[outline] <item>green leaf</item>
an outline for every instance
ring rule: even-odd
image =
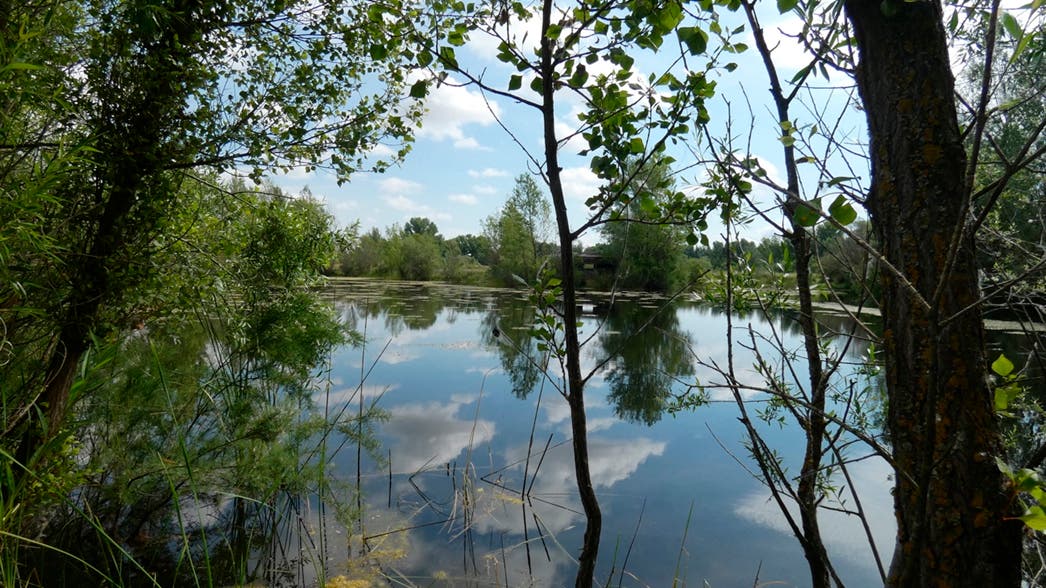
[[[996,464],[999,470],[1009,478],[1012,480],[1014,477],[1014,475],[1011,467],[1003,460],[997,456],[995,458]]]
[[[665,5],[663,9],[656,15],[656,20],[660,34],[664,34],[674,29],[683,19],[682,7],[678,4],[673,2]]]
[[[1042,481],[1039,475],[1035,470],[1028,468],[1022,468],[1015,473],[1014,479],[1016,483],[1016,489],[1021,492],[1030,492],[1034,489],[1041,487]]]
[[[1010,385],[997,387],[994,393],[994,407],[997,412],[1001,412],[1007,410],[1012,402],[1020,396],[1021,390],[1019,386]]]
[[[13,62],[5,65],[0,71],[17,70],[38,70],[43,69],[43,66],[28,63],[20,62]]]
[[[1017,47],[1014,50],[1010,58],[1009,63],[1011,64],[1015,63],[1024,52],[1030,44],[1035,35],[1025,35],[1019,42]]]
[[[1014,368],[1014,364],[1003,354],[1002,354],[990,365],[993,372],[1003,377],[1009,376],[1012,372]]]
[[[645,147],[644,143],[642,139],[638,137],[633,137],[630,141],[629,145],[629,149],[631,154],[640,154],[645,151]]]
[[[543,94],[543,82],[541,77],[537,76],[531,81],[530,86],[531,90],[539,94]]]
[[[522,84],[522,75],[511,75],[508,86],[508,91],[514,91],[520,89]]]
[[[412,85],[409,93],[410,97],[417,99],[423,98],[427,95],[428,91],[428,80],[419,80]]]
[[[793,77],[790,81],[792,84],[796,83],[800,80],[805,76],[809,74],[813,66],[811,64],[800,69]]]
[[[455,50],[451,47],[445,46],[439,48],[439,57],[446,67],[453,70],[458,68],[458,63],[456,59]]]
[[[815,198],[804,204],[797,206],[794,212],[793,218],[796,223],[803,227],[812,227],[817,223],[820,217],[819,213],[821,206],[820,198]]]
[[[589,75],[584,65],[578,65],[571,76],[569,82],[570,86],[574,88],[581,88],[588,81]]]
[[[1029,493],[1035,501],[1041,503],[1044,497],[1046,497],[1046,493],[1040,484],[1030,489]]]
[[[857,212],[844,196],[840,195],[833,202],[829,208],[829,212],[833,219],[842,225],[847,225],[855,221],[857,217]]]
[[[798,0],[777,0],[777,6],[780,14],[782,14],[791,10],[795,8],[798,4]]]
[[[708,36],[706,32],[698,27],[681,27],[677,29],[677,35],[679,39],[687,48],[691,55],[698,55],[704,53],[707,48]]]
[[[1008,12],[1003,12],[1001,19],[1001,24],[1009,36],[1016,41],[1018,41],[1023,38],[1024,33],[1017,19]]]
[[[1024,522],[1028,527],[1037,531],[1046,531],[1046,513],[1043,512],[1043,509],[1037,506],[1031,506],[1024,515],[1018,518]]]
[[[376,61],[382,60],[386,58],[388,54],[388,50],[386,46],[377,43],[371,45],[369,49],[369,53],[370,57]]]
[[[611,61],[621,67],[626,72],[632,69],[635,59],[622,51],[611,52]]]

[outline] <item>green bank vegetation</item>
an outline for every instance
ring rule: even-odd
[[[773,235],[755,242],[741,237],[730,244],[729,256],[725,242],[716,239],[707,245],[687,243],[686,232],[678,226],[638,222],[617,222],[605,224],[599,243],[575,250],[574,261],[581,289],[600,291],[620,289],[672,294],[685,291],[718,306],[726,304],[726,265],[733,264],[735,292],[730,303],[737,309],[752,309],[757,293],[775,301],[770,306],[789,306],[795,299],[788,294],[794,289],[794,254],[788,241]],[[467,285],[527,288],[543,266],[557,266],[556,246],[530,232],[531,221],[520,215],[511,196],[498,216],[487,219],[485,233],[443,238],[434,222],[424,217],[411,218],[405,225],[371,230],[361,235],[347,233],[346,246],[326,270],[327,275],[444,282]],[[829,300],[829,292],[845,303],[856,303],[879,290],[873,278],[876,262],[846,233],[824,223],[815,230],[819,254],[816,290],[818,300]],[[857,221],[850,231],[867,239],[869,228],[867,221]],[[533,185],[533,177],[524,175],[518,181]]]

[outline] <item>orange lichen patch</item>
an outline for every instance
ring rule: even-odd
[[[974,528],[984,528],[988,526],[992,522],[993,518],[987,511],[980,511],[974,518]]]

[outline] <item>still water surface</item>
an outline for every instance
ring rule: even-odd
[[[331,293],[346,322],[367,336],[365,347],[339,349],[332,362],[332,389],[323,400],[333,408],[357,406],[360,388],[365,401],[384,409],[390,418],[376,428],[386,463],[365,458],[361,467],[365,491],[363,530],[384,572],[405,585],[572,586],[584,524],[573,475],[568,408],[552,380],[542,377],[530,359],[542,356],[526,333],[534,315],[524,292],[353,280],[338,283]],[[601,584],[629,586],[737,586],[808,586],[806,561],[768,492],[747,470],[754,468],[731,395],[713,385],[724,380],[709,365],[727,366],[726,315],[694,303],[667,302],[645,295],[622,296],[610,307],[608,298],[592,295],[586,301],[584,362],[590,369],[608,359],[586,387],[591,469],[604,519],[597,577]],[[821,523],[833,561],[847,586],[881,586],[866,534],[855,516],[825,511]],[[743,382],[760,386],[748,326],[766,359],[781,368],[781,353],[759,337],[779,336],[786,351],[800,353],[801,342],[787,315],[768,320],[752,315],[735,317],[734,361]],[[894,539],[888,466],[874,457],[849,466],[879,550],[887,566]],[[759,423],[759,429],[794,473],[802,454],[802,437],[795,426]],[[708,403],[670,413],[665,410],[699,383],[707,386]],[[355,479],[355,451],[344,450],[335,463],[341,477]],[[851,365],[843,378],[859,389],[875,385],[875,378],[857,374]],[[854,339],[843,355],[856,366],[868,346]],[[765,395],[749,393],[749,411],[765,408]],[[870,453],[857,444],[846,451],[852,459]],[[846,331],[846,322],[835,318],[824,327]],[[854,505],[848,489],[839,493],[846,508]],[[841,350],[848,339],[839,336],[831,345]]]

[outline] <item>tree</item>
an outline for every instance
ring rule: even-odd
[[[448,245],[452,248],[456,245],[457,249],[460,254],[471,258],[484,265],[489,265],[493,263],[492,254],[492,246],[489,237],[485,235],[479,235],[465,234],[448,240]]]
[[[20,350],[17,363],[5,366],[5,393],[11,419],[4,428],[7,447],[18,446],[16,475],[23,473],[41,445],[63,428],[73,376],[93,337],[103,337],[120,326],[136,287],[153,274],[150,257],[179,204],[178,190],[195,168],[225,169],[246,164],[257,180],[266,168],[327,164],[346,174],[365,165],[383,168],[385,163],[366,160],[366,151],[382,138],[404,139],[419,111],[412,101],[401,107],[406,71],[397,64],[402,49],[390,23],[377,27],[362,8],[319,3],[212,2],[208,0],[172,0],[149,4],[101,1],[86,8],[78,2],[55,0],[49,2],[4,4],[1,76],[9,108],[3,109],[2,168],[6,185],[33,187],[38,199],[20,199],[4,210],[6,218],[28,218],[4,245],[4,260],[19,260],[0,287],[6,344]]]
[[[532,295],[540,310],[534,331],[542,346],[551,351],[558,374],[559,390],[569,405],[576,482],[586,521],[575,585],[592,586],[603,520],[591,478],[589,463],[584,388],[594,372],[582,373],[574,250],[584,232],[607,221],[613,209],[622,203],[629,185],[671,142],[688,133],[690,120],[708,121],[703,102],[713,95],[715,84],[706,77],[707,71],[689,70],[680,77],[671,72],[637,75],[629,51],[680,48],[679,61],[704,53],[708,34],[696,27],[678,27],[685,17],[682,4],[674,0],[645,3],[585,1],[570,7],[559,6],[552,0],[541,0],[532,10],[521,3],[475,3],[433,1],[432,12],[448,14],[446,36],[433,38],[428,30],[418,30],[416,38],[429,44],[418,62],[439,67],[432,79],[443,80],[447,71],[481,87],[489,95],[506,97],[534,113],[534,128],[541,128],[541,151],[526,154],[550,192],[559,252],[558,271],[536,276]],[[557,129],[557,109],[568,94],[583,104],[577,129],[567,137],[581,137],[587,142],[590,167],[604,185],[587,199],[590,214],[573,225],[568,215],[560,158],[566,138]],[[464,45],[471,34],[484,35],[498,43],[498,59],[515,69],[507,80],[495,80],[459,62],[454,48]],[[701,227],[711,202],[675,192],[665,201],[661,217],[672,222],[691,222]],[[539,24],[539,35],[529,43],[517,25],[533,17]],[[396,14],[395,18],[408,21],[420,14]],[[523,91],[523,74],[529,76],[529,91]]]
[[[430,223],[432,232],[412,233],[395,225],[389,229],[381,254],[382,258],[381,268],[384,274],[402,279],[423,281],[435,279],[439,274],[442,267],[441,242],[435,230],[435,226]]]
[[[691,351],[694,342],[679,327],[678,315],[672,307],[653,309],[641,306],[621,306],[611,310],[607,317],[607,329],[601,334],[600,345],[607,362],[605,378],[611,388],[607,398],[613,403],[616,416],[651,426],[660,420],[673,397],[673,385],[694,374],[694,357]]]
[[[499,214],[485,220],[485,235],[489,240],[495,256],[494,269],[502,281],[509,284],[517,283],[513,275],[529,282],[538,276],[538,268],[549,259],[542,251],[542,243],[547,239],[550,220],[550,206],[531,175],[522,174],[517,176],[512,192]]]
[[[1001,454],[999,426],[985,376],[987,372],[976,261],[975,230],[969,215],[973,195],[970,171],[977,161],[977,146],[968,158],[953,99],[954,87],[940,1],[882,3],[847,0],[845,10],[853,29],[860,59],[856,76],[869,127],[872,181],[866,205],[884,258],[896,271],[882,271],[885,364],[889,402],[887,422],[897,474],[895,496],[899,540],[887,583],[894,586],[1018,586],[1020,582],[1021,527],[1012,517],[1012,499],[1006,478],[991,457]],[[975,122],[975,134],[983,133],[983,120]]]
[[[618,261],[618,283],[620,287],[662,292],[667,292],[676,287],[680,277],[687,229],[677,226],[659,222],[658,201],[662,201],[674,192],[674,180],[666,163],[651,165],[643,176],[637,178],[629,188],[628,204],[621,209],[619,217],[601,227],[602,236],[606,239],[605,255]]]
[[[352,240],[346,249],[340,254],[335,273],[351,276],[368,276],[377,275],[381,264],[381,258],[385,245],[385,239],[377,228],[374,228],[364,234]]]
[[[706,188],[731,200],[730,221],[740,202],[770,223],[792,246],[809,384],[781,380],[764,368],[768,393],[794,416],[806,434],[806,452],[795,486],[779,467],[774,451],[753,431],[751,450],[808,560],[814,586],[841,584],[820,539],[817,511],[825,495],[816,485],[829,471],[846,469],[835,443],[841,434],[854,435],[896,468],[896,513],[901,534],[889,576],[880,564],[884,582],[893,585],[1011,585],[1019,579],[1019,539],[1012,516],[1013,491],[992,458],[1001,458],[997,420],[987,382],[980,312],[986,299],[978,292],[972,240],[1010,179],[1043,156],[1035,148],[1044,127],[1035,125],[1005,151],[999,137],[991,137],[989,121],[1013,106],[993,105],[992,62],[1007,63],[1007,58],[993,57],[996,32],[1005,30],[1015,44],[1006,68],[1030,57],[1033,35],[995,3],[990,11],[967,13],[958,8],[950,23],[953,33],[963,17],[991,20],[972,45],[987,65],[972,97],[959,97],[968,117],[960,134],[940,6],[936,3],[854,2],[844,4],[855,35],[853,46],[839,23],[840,4],[778,3],[776,9],[802,17],[802,38],[811,60],[788,81],[778,76],[775,49],[764,34],[754,2],[741,2],[757,49],[769,75],[774,111],[784,158],[785,182],[772,179],[753,153],[738,154],[733,130],[720,144]],[[818,251],[812,241],[836,231],[844,233],[846,242],[828,243],[823,252],[857,261],[868,258],[881,276],[889,449],[847,420],[849,401],[841,419],[825,402],[832,393],[830,380],[839,360],[823,353],[809,303]],[[791,107],[802,98],[810,77],[855,74],[869,125],[872,186],[864,195],[854,181],[866,163],[848,161],[843,114],[833,115],[832,98],[806,106],[812,121],[800,125]],[[996,155],[997,180],[982,188],[972,188],[986,150]],[[773,189],[780,197],[771,208],[750,199],[754,182]],[[854,294],[861,299],[877,289],[864,283],[866,263],[854,264]],[[861,203],[870,214],[871,239],[859,224],[848,228],[858,215],[851,203]],[[798,501],[800,517],[792,518],[781,497]],[[1041,88],[1018,99],[1021,104],[1041,99]],[[788,224],[779,223],[767,213],[779,206]],[[832,224],[832,230],[809,232],[818,223]],[[721,249],[729,260],[734,246],[730,240]],[[814,174],[804,175],[800,164],[813,164]],[[743,399],[737,398],[743,422],[747,422]],[[824,197],[833,198],[825,213],[820,208]],[[830,172],[841,161],[847,172]],[[1034,255],[1028,269],[1040,263]]]
[[[425,235],[436,238],[440,238],[437,226],[429,219],[422,217],[413,217],[404,225],[403,230],[404,234],[409,235]]]
[[[94,344],[103,361],[93,363],[77,386],[91,390],[76,407],[76,416],[91,427],[78,433],[80,461],[67,474],[84,478],[74,492],[47,505],[52,522],[41,535],[49,547],[76,557],[55,557],[52,550],[25,550],[21,557],[41,584],[96,583],[84,562],[125,584],[144,581],[135,567],[113,561],[102,544],[117,542],[157,581],[169,585],[190,582],[204,562],[174,552],[206,553],[212,565],[228,556],[230,565],[211,570],[223,582],[244,581],[242,567],[256,542],[271,537],[281,515],[279,504],[301,493],[322,495],[327,481],[314,470],[317,442],[337,427],[363,424],[325,415],[312,404],[316,368],[335,346],[346,342],[346,328],[314,288],[337,245],[331,218],[320,202],[304,197],[292,198],[269,186],[265,192],[235,186],[235,199],[214,182],[187,185],[180,197],[194,202],[195,214],[184,214],[170,220],[178,228],[177,237],[164,236],[164,246],[155,259],[166,271],[138,289],[137,297],[145,306],[134,331]],[[218,517],[184,517],[198,522],[178,522],[192,503],[224,514]],[[181,550],[150,537],[182,537]],[[238,495],[229,506],[230,488]]]

